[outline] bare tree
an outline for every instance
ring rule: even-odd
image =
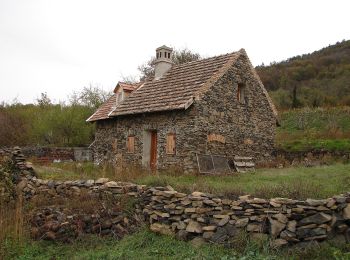
[[[193,52],[186,48],[184,49],[178,50],[174,49],[172,56],[172,61],[176,64],[181,64],[193,61],[200,60],[201,58],[200,54]],[[150,60],[143,64],[139,66],[138,65],[138,70],[141,72],[141,76],[140,80],[144,80],[147,78],[154,76],[154,70],[156,58],[152,57]]]
[[[81,105],[87,106],[91,108],[96,109],[108,99],[111,95],[111,93],[104,90],[98,85],[93,85],[91,82],[88,87],[84,87],[80,92],[73,92],[69,99],[71,104],[74,105],[80,104]]]

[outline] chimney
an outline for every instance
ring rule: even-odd
[[[173,49],[164,45],[156,49],[156,53],[155,70],[155,78],[153,79],[157,80],[159,79],[172,67],[173,63],[171,59]]]

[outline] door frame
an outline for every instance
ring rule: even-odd
[[[158,143],[157,136],[157,131],[155,130],[151,130],[151,137],[150,154],[150,167],[152,171],[156,170],[157,168],[157,156],[158,155],[157,148],[157,141]]]

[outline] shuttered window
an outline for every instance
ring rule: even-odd
[[[127,140],[127,152],[130,153],[134,153],[135,151],[135,137],[133,136],[129,136]]]
[[[174,137],[176,137],[174,133],[171,133],[167,134],[166,153],[169,154],[175,154],[175,142],[176,138]]]

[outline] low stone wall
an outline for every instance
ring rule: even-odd
[[[27,157],[33,157],[37,158],[38,162],[43,162],[43,163],[47,162],[60,161],[92,161],[93,159],[92,152],[89,148],[85,147],[44,147],[36,146],[34,147],[22,147],[23,154]]]
[[[327,164],[335,160],[346,161],[350,162],[350,152],[342,151],[330,151],[322,149],[318,150],[312,150],[297,152],[299,151],[291,152],[293,151],[288,151],[281,149],[275,149],[272,154],[272,164],[271,166],[275,167],[279,167],[293,165],[315,166],[318,165]]]
[[[143,217],[150,225],[151,230],[164,234],[172,234],[181,239],[188,240],[200,237],[204,241],[210,241],[216,243],[225,243],[241,231],[245,231],[249,233],[258,233],[269,234],[274,239],[274,245],[278,246],[310,241],[320,241],[330,238],[338,234],[343,234],[345,240],[350,221],[350,193],[322,200],[309,199],[304,201],[281,198],[274,198],[269,200],[257,198],[253,198],[248,195],[242,196],[237,200],[231,200],[200,192],[194,192],[190,194],[180,193],[169,187],[149,187],[128,183],[110,181],[104,178],[95,180],[61,182],[57,181],[45,181],[34,177],[23,180],[19,185],[23,187],[23,192],[27,198],[43,193],[53,197],[62,196],[64,197],[78,195],[84,191],[95,196],[106,194],[117,197],[123,195],[136,197],[138,214],[143,213]]]
[[[157,188],[149,188],[144,195],[145,207],[143,211],[147,215],[151,225],[151,230],[166,234],[173,234],[182,239],[192,239],[199,236],[204,240],[219,243],[227,241],[241,230],[251,233],[263,233],[271,235],[274,239],[274,245],[278,246],[282,245],[315,240],[320,241],[331,237],[338,233],[345,234],[349,227],[350,221],[350,193],[323,200],[311,200],[301,201],[283,198],[265,199],[253,198],[248,195],[242,196],[237,200],[226,199],[199,192],[194,192],[190,195],[177,192],[171,189]]]
[[[32,199],[42,194],[53,203],[55,198],[64,198],[68,200],[83,194],[100,199],[117,200],[123,197],[134,198],[135,216],[140,219],[149,223],[151,230],[162,234],[175,235],[178,239],[189,240],[196,239],[204,242],[225,243],[242,231],[252,234],[265,234],[273,238],[273,246],[279,246],[331,239],[337,236],[348,242],[350,221],[350,193],[344,194],[321,200],[308,199],[304,200],[296,200],[285,198],[261,199],[246,195],[234,200],[200,192],[195,192],[188,194],[175,191],[172,187],[150,187],[124,182],[115,182],[103,177],[97,180],[56,181],[41,180],[25,170],[21,170],[21,178],[17,185],[17,191],[22,193],[27,200]],[[78,229],[84,233],[97,233],[91,230],[100,230],[99,233],[114,234],[118,228],[123,227],[115,218],[108,207],[99,212],[103,218],[81,213],[80,217],[73,217],[66,209],[46,208],[37,211],[32,220],[32,230],[35,230],[33,237],[57,237],[57,233],[52,234],[47,232],[64,232],[58,230],[67,230],[66,225],[74,230]],[[22,160],[17,167],[21,167],[26,164]],[[76,236],[77,232],[72,232],[72,238]],[[124,223],[130,221],[123,219]],[[105,212],[109,212],[106,216]]]

